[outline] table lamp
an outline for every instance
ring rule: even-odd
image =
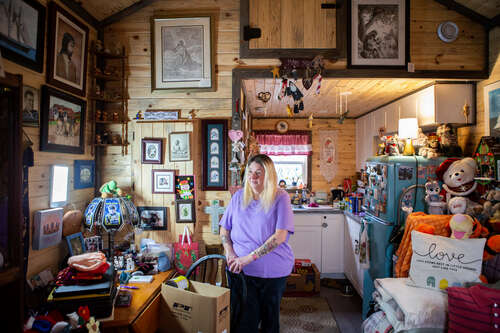
[[[399,119],[399,123],[398,134],[399,138],[403,138],[406,139],[405,147],[404,148],[403,155],[408,156],[416,154],[414,148],[412,144],[412,139],[418,138],[418,122],[417,118],[403,118]]]

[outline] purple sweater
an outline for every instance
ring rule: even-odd
[[[254,200],[245,208],[242,207],[243,197],[243,190],[240,190],[234,194],[219,224],[229,231],[234,250],[237,256],[242,257],[247,255],[264,244],[266,240],[274,234],[277,229],[287,229],[289,233],[285,241],[271,252],[245,266],[243,270],[246,275],[264,278],[271,278],[286,277],[291,273],[294,262],[294,255],[288,243],[289,235],[294,232],[293,218],[293,214],[288,193],[282,190],[278,190],[275,200],[269,211],[265,213],[258,200]]]

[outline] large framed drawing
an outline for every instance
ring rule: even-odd
[[[0,47],[4,58],[41,73],[43,72],[45,23],[46,11],[44,6],[35,0],[5,0],[0,2]]]
[[[212,120],[202,120],[202,135],[201,139],[202,145],[202,191],[218,190],[227,190],[227,127],[228,121],[224,119],[216,119]]]
[[[47,81],[48,83],[81,96],[85,96],[88,50],[89,28],[63,9],[54,2],[50,2],[49,7],[49,25],[47,51],[48,52],[47,69]]]
[[[205,12],[194,15],[189,13],[177,12],[169,12],[164,15],[155,16],[151,18],[152,90],[162,90],[167,89],[184,90],[215,91],[215,12]]]
[[[40,127],[40,151],[46,151],[77,154],[84,154],[85,113],[86,107],[86,102],[74,96],[45,85],[42,88],[41,120]]]
[[[485,135],[499,137],[500,135],[500,81],[484,86],[484,103],[486,124],[485,129]]]
[[[349,9],[348,18],[349,16],[348,51],[348,67],[353,68],[373,68],[373,66],[391,68],[404,68],[409,60],[409,0],[352,0]]]

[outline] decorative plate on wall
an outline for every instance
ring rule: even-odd
[[[454,41],[457,39],[459,31],[458,26],[453,22],[449,21],[445,21],[445,22],[440,23],[437,29],[437,33],[439,38],[444,42],[449,43]]]
[[[288,131],[289,125],[286,121],[282,120],[276,123],[276,130],[280,133],[286,133]]]

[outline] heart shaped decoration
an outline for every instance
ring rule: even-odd
[[[313,83],[313,79],[311,78],[304,78],[302,79],[303,87],[307,90],[311,87]]]
[[[243,131],[239,130],[229,130],[228,132],[229,138],[230,138],[232,142],[236,142],[240,140],[243,136]]]
[[[271,93],[269,92],[259,92],[257,96],[259,100],[260,100],[265,103],[267,103],[269,100],[271,96]]]

